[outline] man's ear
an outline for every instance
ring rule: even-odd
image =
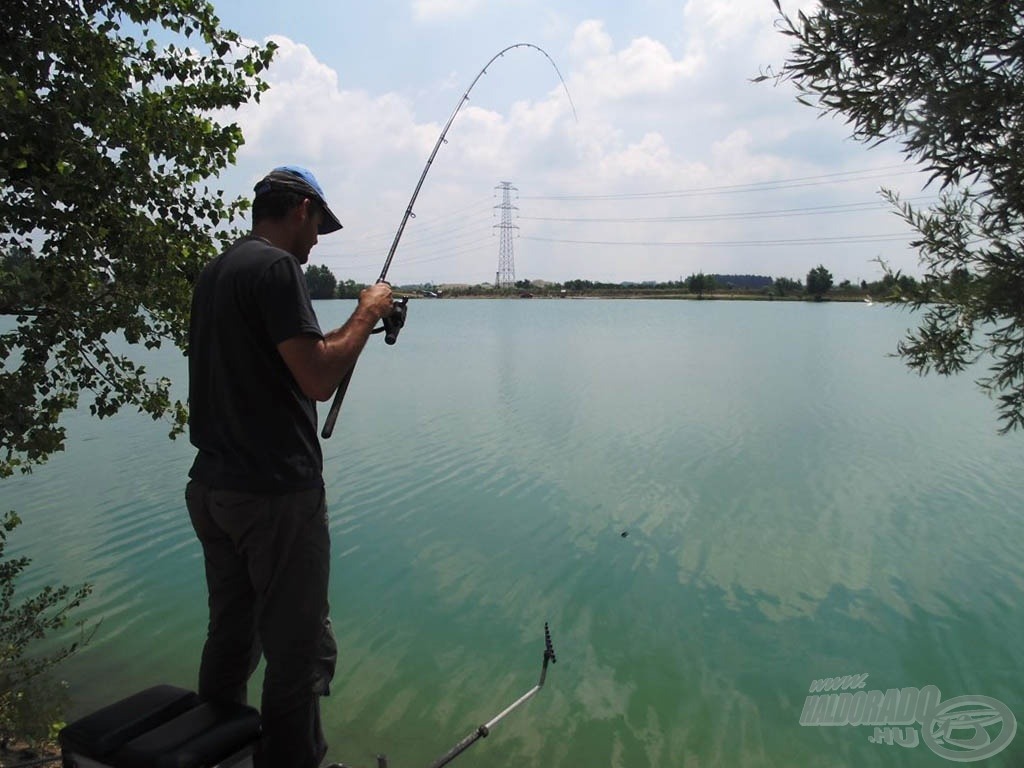
[[[318,200],[307,198],[302,201],[301,206],[305,214],[304,221],[314,220],[318,227],[323,223],[324,217],[323,209]]]
[[[314,202],[308,198],[304,198],[295,206],[289,212],[288,217],[291,224],[296,225],[304,224],[312,213],[311,207]]]

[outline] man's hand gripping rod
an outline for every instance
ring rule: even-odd
[[[385,342],[389,345],[395,344],[398,335],[405,323],[407,308],[408,298],[401,298],[393,301],[390,315],[382,319],[382,326],[373,330],[373,334],[385,332]],[[354,369],[354,364],[339,384],[328,415],[325,420],[321,435],[325,439],[331,437],[339,412],[350,382]],[[382,277],[378,282],[384,281]]]
[[[470,92],[492,63],[509,51],[516,48],[531,48],[538,51],[545,56],[554,68],[565,90],[575,118],[576,111],[563,77],[553,59],[539,46],[529,43],[518,43],[504,48],[487,63],[476,76],[464,94],[442,130],[421,174],[400,224],[377,282],[385,282],[389,268],[408,220],[414,216],[413,207],[426,177],[441,146],[446,140],[446,135],[463,105],[468,100]],[[383,320],[384,326],[373,333],[382,331],[386,333],[385,341],[389,344],[394,344],[405,321],[408,300],[404,298],[394,301],[392,314]],[[325,439],[331,436],[352,375],[351,369],[339,385],[321,433]]]

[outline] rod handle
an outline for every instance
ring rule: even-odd
[[[353,367],[346,375],[339,384],[321,432],[321,437],[327,439],[332,436],[339,413],[342,404],[354,371],[354,364]]]

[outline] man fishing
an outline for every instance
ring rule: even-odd
[[[267,662],[261,702],[262,738],[254,759],[256,768],[316,768],[327,750],[320,720],[319,697],[328,694],[337,657],[328,615],[329,535],[315,402],[327,400],[353,368],[375,324],[392,312],[391,287],[383,281],[363,290],[353,313],[341,327],[324,334],[320,329],[301,268],[319,237],[342,229],[313,174],[301,167],[277,167],[254,187],[252,231],[206,266],[195,283],[189,337],[189,438],[197,450],[186,492],[187,508],[204,553],[209,599],[209,625],[199,673],[199,694],[204,700],[245,703],[248,680],[262,654]]]

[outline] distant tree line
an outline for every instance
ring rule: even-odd
[[[771,286],[773,282],[773,278],[761,275],[728,275],[715,274],[711,275],[717,285],[730,286],[737,289],[758,290]]]
[[[832,273],[823,265],[818,265],[807,273],[805,280],[750,274],[706,274],[698,272],[674,281],[626,281],[614,283],[585,279],[573,279],[560,282],[525,279],[517,280],[510,288],[497,288],[489,284],[449,286],[444,291],[430,283],[395,286],[400,290],[430,297],[447,296],[501,295],[520,296],[527,294],[539,296],[578,295],[615,295],[671,296],[685,294],[699,297],[732,295],[774,298],[825,300],[831,297],[842,299],[870,296],[882,301],[910,293],[919,286],[913,277],[886,271],[882,279],[874,282],[862,281],[857,285],[846,279],[835,286]],[[311,298],[316,299],[355,299],[366,285],[352,280],[339,281],[325,265],[310,265],[305,272]]]
[[[339,281],[326,265],[311,265],[306,268],[305,273],[307,284],[311,298],[316,300],[331,299],[351,299],[358,298],[360,291],[367,285],[350,280]]]
[[[509,289],[498,289],[488,284],[450,287],[444,291],[430,283],[395,286],[401,290],[427,296],[503,295],[518,296],[526,292],[539,296],[560,295],[667,295],[687,294],[703,298],[708,296],[733,294],[778,298],[803,298],[823,301],[830,297],[847,298],[864,295],[884,300],[912,293],[920,287],[914,277],[886,271],[881,280],[856,284],[846,280],[835,286],[831,272],[820,264],[808,272],[805,280],[760,275],[708,274],[698,272],[676,281],[627,281],[615,283],[573,278],[561,283],[538,280],[520,279]],[[32,313],[36,297],[43,289],[34,255],[25,248],[0,255],[0,314]],[[311,298],[316,300],[335,299],[357,299],[365,284],[350,279],[339,280],[326,265],[309,265],[304,272]]]
[[[518,296],[526,292],[539,296],[560,295],[664,295],[687,294],[701,297],[731,294],[786,298],[804,298],[822,301],[831,296],[840,297],[872,296],[880,301],[912,293],[920,287],[914,277],[886,271],[881,280],[854,284],[847,279],[835,286],[831,272],[821,264],[809,271],[804,281],[790,278],[758,275],[710,274],[698,272],[676,281],[628,281],[615,283],[573,278],[562,283],[525,279],[518,280],[511,289],[497,289],[490,285],[450,287],[444,291],[430,283],[395,286],[403,291],[428,296],[503,295]],[[33,297],[41,288],[33,254],[23,249],[0,256],[0,315],[32,311]],[[316,300],[335,299],[357,299],[365,284],[350,279],[339,280],[326,265],[309,265],[304,272],[311,298]]]

